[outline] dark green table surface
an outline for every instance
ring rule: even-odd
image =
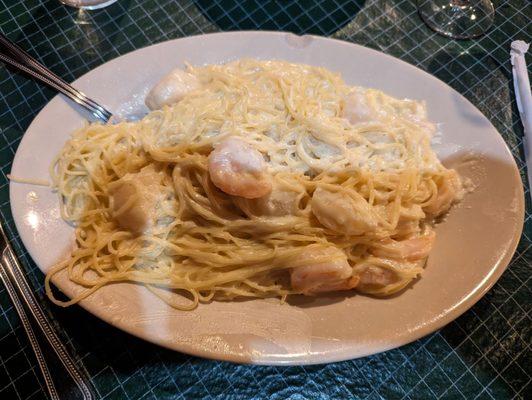
[[[60,309],[43,300],[49,312],[61,327],[66,343],[86,369],[99,397],[113,399],[235,398],[318,399],[354,398],[481,399],[532,398],[531,379],[531,321],[532,207],[528,188],[525,193],[527,212],[523,236],[509,268],[491,291],[468,312],[438,332],[403,347],[370,357],[333,364],[303,367],[270,367],[238,365],[201,359],[166,350],[139,340],[109,326],[77,307]],[[242,1],[228,0],[122,0],[102,10],[85,12],[63,6],[56,0],[0,0],[0,29],[61,76],[71,81],[100,64],[132,50],[169,39],[207,32],[254,29],[281,30],[330,36],[374,48],[402,59],[427,71],[446,82],[465,96],[485,114],[504,137],[516,160],[526,187],[524,158],[521,145],[522,131],[515,104],[509,59],[509,44],[513,39],[532,40],[532,4],[526,0],[496,1],[496,24],[489,34],[477,40],[455,41],[435,35],[418,19],[415,2],[407,0]],[[27,255],[14,228],[10,210],[7,174],[21,137],[33,118],[55,94],[51,91],[0,66],[0,216],[7,221],[8,234],[38,294],[42,295],[42,275]],[[4,288],[0,286],[0,399],[30,399],[46,398],[36,361]]]

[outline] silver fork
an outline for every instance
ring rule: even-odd
[[[25,51],[2,34],[0,32],[0,61],[10,65],[30,75],[38,80],[55,89],[86,109],[95,117],[103,122],[108,122],[111,118],[114,115],[104,107],[88,97],[83,93],[72,86],[40,63]]]

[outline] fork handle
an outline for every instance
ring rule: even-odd
[[[97,108],[91,104],[87,103],[85,99],[81,96],[68,90],[58,82],[43,75],[39,72],[27,66],[20,63],[5,55],[0,53],[0,61],[10,65],[24,72],[61,93],[90,112],[96,118],[105,122],[109,121],[109,117]]]
[[[104,110],[100,105],[72,86],[67,82],[48,68],[47,68],[14,42],[11,41],[0,31],[0,45],[15,57],[15,61],[17,61],[53,81],[65,90],[70,92],[75,96],[85,101],[90,105],[98,109],[103,112]]]
[[[0,61],[10,65],[15,68],[26,73],[53,88],[88,110],[93,116],[105,123],[111,119],[112,113],[77,89],[72,86],[60,77],[43,65],[15,43],[11,41],[4,35],[0,31]]]
[[[90,400],[94,399],[93,393],[87,382],[86,374],[77,367],[76,363],[62,343],[51,322],[35,297],[9,244],[6,239],[0,259],[0,277],[3,282],[19,316],[23,327],[27,334],[32,348],[36,356],[38,364],[44,377],[45,384],[51,399],[56,400],[62,399],[75,400]],[[6,238],[0,225],[0,242]]]

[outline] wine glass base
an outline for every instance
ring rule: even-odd
[[[429,27],[436,32],[442,35],[456,39],[471,39],[482,35],[488,31],[492,26],[494,21],[494,9],[490,0],[478,0],[474,1],[462,0],[418,0],[418,11],[420,16]]]
[[[94,10],[102,8],[110,5],[116,2],[118,0],[59,0],[61,3],[75,8],[87,10]]]

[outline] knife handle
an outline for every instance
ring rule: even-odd
[[[32,291],[30,286],[0,224],[0,278],[4,284],[8,294],[12,301],[35,354],[40,369],[43,374],[45,385],[52,400],[91,400],[95,398],[86,375],[77,365],[61,341],[51,321],[40,305]]]

